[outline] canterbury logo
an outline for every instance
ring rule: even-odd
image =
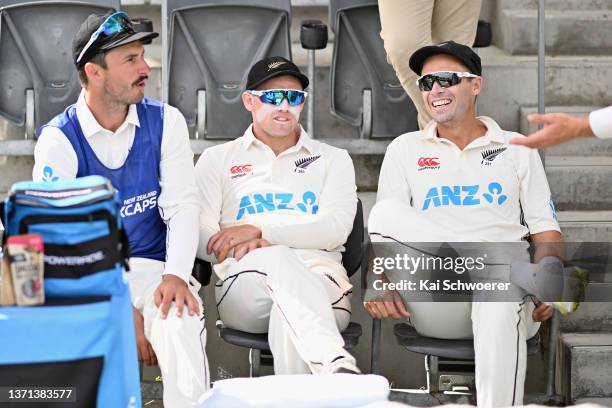
[[[295,167],[296,165],[295,171],[298,172],[302,172],[315,161],[321,157],[321,155],[316,155],[318,156],[313,156],[300,159],[295,161]]]
[[[275,61],[277,62],[272,62],[272,63],[268,65],[268,71],[275,69],[284,64],[286,64],[286,62],[284,61]]]
[[[422,157],[420,158],[419,158],[417,163],[419,167],[423,168],[426,167],[433,167],[438,166],[441,164],[436,160],[440,159],[436,157],[427,158],[429,157]]]
[[[506,150],[508,148],[504,147],[503,148],[493,149],[486,150],[481,153],[483,159],[480,164],[490,165],[496,157]]]
[[[247,173],[252,171],[251,167],[253,166],[250,164],[243,164],[245,165],[240,165],[232,166],[230,169],[230,173],[234,175]]]

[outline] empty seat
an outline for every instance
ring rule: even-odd
[[[329,19],[331,28],[335,35],[331,73],[331,112],[354,127],[360,127],[361,138],[392,138],[407,132],[418,130],[416,109],[401,85],[392,66],[387,62],[386,53],[380,34],[381,28],[377,0],[329,0]]]
[[[0,115],[16,125],[26,127],[26,137],[33,138],[36,130],[77,100],[81,88],[72,57],[72,38],[86,18],[90,13],[105,13],[111,9],[119,7],[119,0],[94,0],[78,1],[40,0],[34,1],[0,0]]]
[[[180,110],[185,117],[192,137],[212,139],[231,139],[241,136],[251,122],[251,116],[243,106],[241,94],[245,90],[248,71],[255,62],[268,56],[282,56],[291,59],[289,32],[291,8],[289,0],[165,0],[162,5],[164,53],[163,62],[163,99]]]

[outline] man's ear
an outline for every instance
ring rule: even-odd
[[[89,81],[90,81],[95,78],[99,78],[101,77],[101,73],[102,67],[94,63],[90,62],[89,62],[85,64],[84,68],[85,74],[86,74]]]
[[[473,95],[479,95],[481,92],[483,88],[483,77],[477,77],[472,79],[472,91]]]
[[[245,91],[245,92],[242,93],[242,100],[244,105],[247,110],[247,111],[252,112],[255,106],[255,104],[253,100],[252,95]]]

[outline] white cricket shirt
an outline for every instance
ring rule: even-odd
[[[598,110],[590,113],[589,118],[590,125],[593,132],[598,138],[607,139],[612,138],[612,106]]]
[[[405,134],[398,137],[388,146],[380,174],[377,201],[392,197],[408,202],[423,215],[465,237],[465,242],[493,241],[506,242],[518,241],[527,235],[551,230],[560,231],[549,187],[538,151],[507,143],[518,133],[504,131],[489,117],[478,117],[488,130],[485,135],[474,140],[462,151],[450,140],[438,137],[435,122],[430,122],[424,130]]]
[[[206,149],[196,163],[196,180],[199,190],[201,208],[199,257],[214,261],[214,256],[206,255],[206,247],[210,237],[220,229],[249,223],[261,228],[263,238],[274,244],[280,244],[293,248],[307,267],[316,272],[330,274],[345,291],[350,287],[346,273],[340,262],[343,245],[352,229],[357,201],[353,163],[347,152],[310,138],[303,129],[296,145],[276,156],[272,149],[256,138],[250,126],[242,136],[232,141]],[[214,269],[221,278],[234,258],[229,258]]]

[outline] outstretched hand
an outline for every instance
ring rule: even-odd
[[[551,113],[549,114],[533,114],[528,116],[529,122],[543,125],[542,129],[532,133],[526,137],[515,137],[510,140],[511,144],[521,145],[532,148],[544,148],[554,146],[568,141],[575,138],[594,136],[590,127],[588,116],[576,117],[561,113]]]

